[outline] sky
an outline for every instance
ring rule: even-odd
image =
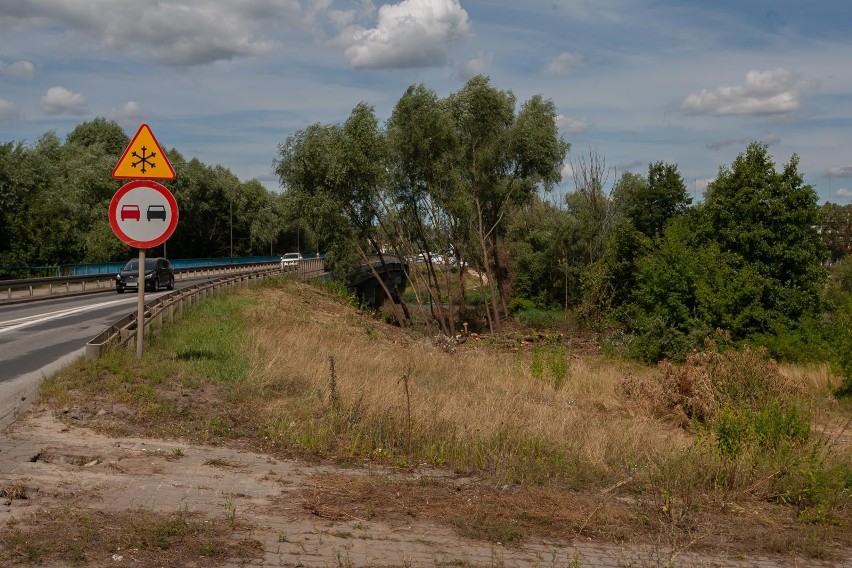
[[[372,105],[380,122],[385,122],[408,86],[421,83],[443,98],[461,89],[469,78],[484,73],[497,89],[513,91],[519,105],[537,94],[556,103],[559,131],[571,144],[557,196],[572,191],[571,163],[594,152],[610,170],[610,186],[625,170],[646,175],[650,162],[676,163],[693,198],[700,201],[708,183],[754,140],[766,143],[779,169],[796,153],[800,171],[823,202],[852,203],[852,1],[844,0],[405,0],[388,2],[359,0],[0,0],[0,141],[34,143],[49,130],[63,138],[80,123],[101,117],[117,121],[131,138],[145,122],[163,148],[176,148],[186,158],[226,167],[244,181],[256,178],[272,191],[281,189],[272,169],[281,142],[313,123],[342,123],[360,101]]]

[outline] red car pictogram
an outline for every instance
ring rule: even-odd
[[[135,219],[136,221],[140,221],[141,217],[140,209],[138,205],[122,205],[120,215],[120,220],[124,221],[128,219]]]

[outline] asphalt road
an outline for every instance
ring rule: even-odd
[[[111,291],[80,296],[60,297],[34,302],[0,306],[0,429],[12,422],[17,414],[29,405],[42,379],[84,354],[86,343],[116,321],[136,309],[137,295],[134,290],[120,295]],[[146,302],[169,291],[145,294]],[[191,286],[192,282],[181,282],[175,288]]]

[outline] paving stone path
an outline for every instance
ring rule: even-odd
[[[18,486],[24,488],[21,498],[0,500],[0,525],[39,509],[64,505],[118,511],[142,508],[168,513],[183,509],[219,517],[232,515],[251,528],[244,537],[260,541],[264,550],[258,559],[232,566],[295,567],[568,567],[587,568],[660,567],[754,567],[759,568],[852,566],[852,556],[831,563],[807,559],[711,556],[650,546],[623,547],[593,542],[527,542],[520,546],[508,546],[462,538],[450,526],[414,520],[403,523],[378,519],[323,518],[306,509],[299,496],[321,474],[366,475],[362,471],[273,459],[266,455],[219,447],[190,445],[181,442],[135,438],[108,438],[82,428],[69,427],[47,413],[32,413],[21,418],[0,435],[0,487]],[[133,564],[129,557],[114,561],[116,566]]]

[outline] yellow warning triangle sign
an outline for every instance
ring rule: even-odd
[[[147,124],[142,124],[128,146],[112,173],[112,177],[118,179],[168,180],[175,179],[176,175],[164,152],[156,140],[151,130]]]

